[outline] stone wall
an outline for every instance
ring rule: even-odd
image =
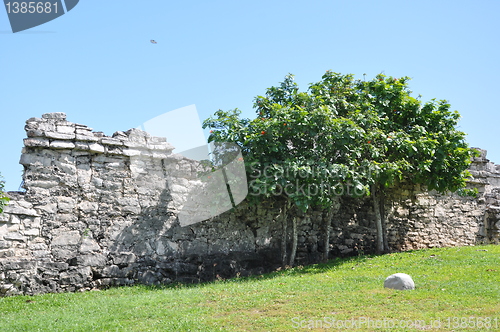
[[[197,178],[203,168],[200,163],[172,153],[173,148],[164,138],[152,137],[139,129],[116,133],[108,137],[83,125],[68,122],[64,113],[52,113],[27,120],[25,145],[20,162],[24,167],[24,193],[8,193],[12,200],[0,217],[0,295],[29,294],[80,290],[138,283],[153,284],[174,282],[195,282],[267,272],[281,265],[282,222],[278,202],[269,201],[252,207],[244,202],[235,209],[199,223],[182,227],[179,221],[179,207],[199,185]],[[472,245],[485,242],[498,243],[500,231],[500,166],[487,162],[485,150],[481,150],[481,157],[475,158],[471,170],[475,178],[470,184],[481,191],[477,198],[466,198],[453,195],[440,195],[417,188],[399,188],[389,193],[385,200],[387,245],[392,250],[404,250],[438,246]],[[375,240],[374,214],[369,199],[342,198],[340,211],[331,219],[330,255],[350,255],[373,252]],[[320,261],[324,249],[321,213],[313,211],[302,219],[298,228],[299,241],[296,264],[306,264]]]

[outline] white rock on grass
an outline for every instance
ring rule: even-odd
[[[415,285],[413,280],[412,279],[408,274],[401,273],[397,273],[387,277],[384,283],[384,287],[399,290],[411,290],[415,289]]]

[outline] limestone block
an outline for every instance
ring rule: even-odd
[[[50,147],[56,149],[71,149],[75,148],[75,144],[73,142],[59,141],[54,141],[50,143]]]
[[[183,186],[178,184],[171,184],[170,187],[171,192],[173,192],[179,194],[186,194],[190,192],[190,190],[187,186]]]
[[[91,182],[92,176],[92,170],[89,169],[85,169],[79,168],[83,165],[79,165],[77,168],[77,181],[79,185],[88,184]],[[84,165],[87,167],[85,168],[88,168],[88,165]]]
[[[123,205],[122,210],[124,213],[139,214],[141,211],[141,207],[140,207],[137,199],[133,200],[128,199],[124,199],[122,202]]]
[[[62,246],[75,245],[79,244],[80,238],[81,240],[80,232],[76,231],[67,231],[54,237],[51,242],[52,246]]]
[[[95,136],[94,135],[92,132],[87,132],[83,133],[82,131],[77,130],[76,133],[77,131],[75,138],[77,141],[92,142],[98,142],[99,140],[99,138]]]
[[[80,252],[83,254],[101,250],[100,249],[100,247],[98,243],[93,239],[84,236],[80,247]]]
[[[92,131],[94,129],[87,126],[87,125],[75,123],[75,128],[77,129],[88,130]]]
[[[155,144],[167,142],[167,138],[166,137],[162,137],[152,136],[154,137],[149,137],[148,140],[149,143]]]
[[[51,165],[52,163],[52,158],[40,155],[35,154],[23,153],[21,156],[19,163],[25,166],[39,165],[42,166],[47,167]]]
[[[45,204],[37,206],[37,209],[41,211],[43,211],[50,214],[55,214],[57,211],[57,203],[45,203]]]
[[[117,139],[124,140],[128,139],[127,136],[128,135],[124,133],[126,132],[120,131],[115,131],[117,132],[113,133],[112,137]]]
[[[75,142],[75,150],[73,151],[78,150],[85,151],[89,150],[89,145],[88,143],[80,142],[76,141],[78,142]]]
[[[53,164],[64,173],[70,175],[75,175],[76,173],[76,167],[74,164],[70,164],[63,162],[61,162],[57,161]]]
[[[169,150],[173,150],[174,148],[173,146],[166,142],[162,143],[158,143],[154,144],[150,143],[147,145],[147,149],[154,150],[164,151]]]
[[[121,189],[123,185],[122,185],[121,181],[119,182],[106,180],[101,182],[101,186],[112,191],[115,191]]]
[[[87,266],[97,267],[101,267],[106,265],[107,263],[107,259],[104,255],[97,253],[92,254],[80,255],[70,260],[70,265],[82,266],[89,267]]]
[[[168,157],[169,153],[162,153],[153,151],[151,155],[153,158],[158,159],[166,159]]]
[[[151,137],[147,132],[134,128],[125,132],[125,133],[128,137],[128,141],[139,143],[144,146],[147,144],[146,138],[150,138]]]
[[[42,119],[52,119],[61,121],[65,121],[66,119],[66,114],[62,112],[56,112],[52,113],[46,113],[42,115]]]
[[[93,177],[95,178],[92,178],[91,182],[94,186],[98,187],[102,187],[103,185],[103,180],[99,178]]]
[[[166,255],[168,252],[168,246],[167,246],[160,240],[159,240],[155,242],[155,247],[154,249],[157,254],[161,256]]]
[[[97,143],[92,143],[94,144],[89,144],[89,150],[93,152],[102,153],[106,152],[105,151],[104,147],[101,145]]]
[[[10,221],[8,221],[12,224],[19,224],[21,223],[21,219],[16,215],[12,214],[10,218]]]
[[[401,273],[397,273],[392,275],[391,275],[385,279],[384,283],[384,287],[399,290],[411,290],[415,289],[415,285],[413,280],[412,279],[408,274]]]
[[[44,136],[45,134],[45,132],[54,132],[56,131],[56,127],[55,122],[42,121],[42,122],[37,123],[37,126],[36,124],[37,129],[42,131]]]
[[[166,241],[168,246],[169,246],[172,251],[177,252],[179,251],[179,246],[177,242],[173,242],[173,241],[168,240]]]
[[[69,213],[73,211],[73,210],[76,206],[76,201],[73,199],[74,198],[61,196],[57,198],[58,212],[67,213]]]
[[[54,139],[65,140],[71,140],[76,138],[75,134],[66,134],[55,132],[50,131],[46,131],[45,134],[46,137]]]
[[[24,145],[27,147],[49,147],[50,143],[48,139],[42,138],[36,137],[38,138],[28,138],[24,139]],[[29,134],[28,137],[30,137]]]
[[[62,272],[60,275],[60,283],[64,285],[83,285],[91,276],[92,272],[90,266],[86,266],[84,267],[72,268],[70,269],[66,272]]]
[[[136,262],[137,257],[136,256],[134,253],[130,252],[121,252],[114,256],[113,259],[113,263],[117,265],[125,265],[130,264]]]
[[[37,187],[41,188],[48,189],[58,186],[59,182],[55,181],[30,181],[25,183],[30,187]]]
[[[40,216],[35,209],[30,209],[19,206],[13,204],[9,204],[11,205],[8,205],[4,208],[4,212],[7,213],[14,215],[18,215],[33,216],[37,217]]]
[[[130,149],[144,149],[145,147],[145,143],[142,144],[138,142],[128,140],[124,140],[123,143],[124,146]]]
[[[75,126],[73,125],[58,125],[57,124],[56,129],[58,133],[69,134],[74,134],[75,132]]]
[[[66,247],[52,247],[51,252],[49,252],[53,255],[56,260],[60,260],[65,261],[74,256],[75,252],[74,250],[69,249]]]
[[[20,233],[18,232],[9,232],[3,236],[4,240],[13,241],[17,241],[24,242],[26,241],[26,237]]]
[[[78,204],[78,209],[82,211],[84,213],[92,213],[97,211],[99,206],[97,202],[94,202],[84,201]]]
[[[110,277],[125,277],[125,274],[127,273],[123,273],[120,268],[116,265],[110,265],[112,266],[107,266],[103,269],[102,274],[103,276]]]
[[[204,253],[209,251],[209,247],[207,241],[205,240],[200,239],[196,239],[192,241],[185,241],[181,243],[180,244],[182,254],[187,255],[195,255],[199,253]]]
[[[153,155],[153,154],[152,150],[146,149],[142,149],[141,151],[140,149],[141,155],[142,158],[147,157],[145,158],[149,157],[152,157]]]
[[[34,242],[36,239],[32,241],[31,240],[28,246],[29,249],[34,250],[47,250],[48,248],[48,246],[43,242]]]
[[[434,216],[437,217],[445,217],[447,216],[447,212],[444,207],[440,206],[441,205],[436,205],[434,211]]]
[[[130,167],[131,172],[134,177],[139,175],[140,174],[147,174],[147,170],[139,165],[135,164],[131,164]]]
[[[100,139],[100,143],[104,145],[114,145],[121,146],[123,145],[123,141],[118,139],[107,137],[105,137]]]
[[[31,228],[23,231],[23,234],[26,236],[39,236],[40,234],[40,229],[36,228]]]
[[[124,163],[121,161],[116,161],[114,162],[109,162],[105,164],[105,167],[111,169],[120,168],[124,167]]]

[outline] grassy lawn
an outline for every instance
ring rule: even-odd
[[[142,286],[126,287],[93,292],[0,298],[0,331],[290,331],[301,330],[393,331],[500,331],[500,246],[467,247],[432,249],[376,256],[362,256],[353,258],[332,260],[328,263],[290,269],[252,278],[242,278],[197,285],[182,285],[160,288]],[[397,291],[383,288],[384,278],[395,272],[409,273],[418,287],[412,291]],[[407,325],[416,321],[413,326]]]

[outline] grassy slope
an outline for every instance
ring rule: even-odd
[[[255,331],[282,331],[297,330],[298,325],[315,327],[311,330],[338,330],[330,327],[334,319],[344,321],[348,320],[357,322],[359,328],[345,329],[351,331],[373,331],[377,320],[414,320],[422,320],[427,324],[440,320],[442,325],[441,329],[394,328],[390,331],[430,330],[435,331],[484,331],[489,329],[472,327],[481,318],[490,318],[492,325],[490,331],[500,331],[500,246],[480,246],[425,250],[376,256],[364,256],[348,259],[336,259],[324,264],[296,268],[253,278],[244,278],[198,285],[155,288],[141,286],[118,288],[94,292],[0,298],[0,331]],[[396,291],[383,288],[383,281],[389,275],[398,272],[409,273],[418,287],[413,291]],[[477,317],[469,322],[454,321],[454,317],[471,317]],[[447,325],[462,323],[466,328]],[[371,318],[371,326],[367,325],[367,318]]]

